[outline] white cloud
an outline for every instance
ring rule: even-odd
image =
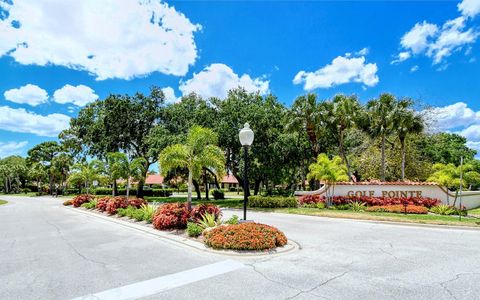
[[[467,104],[463,102],[458,102],[451,105],[446,106],[442,107],[436,107],[432,109],[429,113],[430,117],[436,120],[436,127],[441,130],[455,129],[461,127],[467,127],[471,125],[476,123],[480,124],[480,111],[476,112],[470,108],[469,108]]]
[[[304,90],[312,90],[318,88],[329,88],[338,85],[353,82],[362,83],[367,86],[375,86],[379,81],[377,74],[378,69],[376,63],[365,63],[365,56],[355,57],[351,57],[351,55],[346,55],[345,57],[339,56],[334,59],[331,63],[314,72],[299,71],[293,79],[293,84],[304,84]]]
[[[362,50],[356,52],[355,54],[358,56],[365,56],[369,54],[369,50],[368,48],[365,48],[361,49]]]
[[[237,75],[228,65],[217,63],[206,67],[205,69],[198,73],[195,73],[192,78],[184,82],[180,82],[179,88],[183,95],[186,95],[192,92],[194,92],[205,98],[213,97],[226,98],[229,90],[239,87],[239,86],[250,92],[258,92],[263,95],[269,93],[269,81],[261,77],[255,78],[251,78],[249,74]]]
[[[444,70],[447,66],[444,60],[455,52],[465,50],[466,55],[471,49],[471,44],[475,43],[480,33],[477,29],[467,23],[469,19],[468,17],[472,17],[480,12],[480,0],[465,0],[457,6],[463,15],[454,19],[448,20],[441,26],[424,21],[414,25],[411,30],[404,34],[400,42],[402,50],[397,57],[392,63],[399,63],[409,58],[413,55],[425,55],[433,59],[433,65],[443,63],[445,65],[437,70]]]
[[[417,65],[415,65],[411,67],[410,72],[413,72],[411,73],[418,71],[419,70],[419,66]]]
[[[457,5],[458,9],[462,14],[463,16],[470,17],[474,17],[478,14],[480,14],[480,1],[478,0],[463,0],[462,2]]]
[[[57,136],[58,133],[64,129],[68,128],[70,119],[67,115],[55,113],[44,116],[26,110],[22,108],[16,109],[6,106],[0,106],[0,128],[3,130],[24,133],[30,133],[41,136],[47,136],[52,137]]]
[[[181,99],[181,97],[177,97],[176,98],[174,89],[170,87],[164,87],[166,88],[162,88],[165,98],[165,102],[170,104],[173,103],[178,103]]]
[[[33,106],[39,105],[48,101],[48,94],[45,90],[41,88],[36,85],[30,84],[21,87],[8,90],[4,92],[4,96],[6,100],[17,103],[22,104],[27,104]]]
[[[411,56],[410,52],[406,51],[402,52],[401,52],[395,57],[397,58],[390,63],[393,64],[394,64],[402,62],[410,58]]]
[[[72,85],[67,84],[60,89],[59,89],[54,92],[53,99],[56,102],[62,104],[71,103],[77,106],[83,106],[98,99],[98,95],[95,94],[94,90],[87,86],[83,85],[72,86]]]
[[[459,134],[465,137],[470,140],[476,141],[480,141],[480,124],[475,124],[477,125],[472,125],[460,131]]]
[[[17,155],[21,153],[19,152],[29,143],[26,141],[18,142],[14,142],[13,141],[9,142],[0,142],[0,158],[2,158],[13,155]]]
[[[477,160],[480,153],[480,141],[475,142],[471,141],[467,141],[466,145],[468,145],[466,146],[477,151]]]
[[[8,12],[8,17],[0,20],[0,55],[10,55],[18,64],[46,66],[52,64],[78,70],[86,70],[100,80],[112,78],[129,79],[145,75],[156,71],[166,74],[181,76],[186,74],[190,65],[194,63],[197,57],[197,51],[194,39],[194,33],[201,29],[200,25],[194,24],[184,15],[160,0],[109,0],[99,1],[95,0],[73,1],[52,0],[48,1],[24,0],[8,4],[2,1],[2,8]]]

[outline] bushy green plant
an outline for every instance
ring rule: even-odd
[[[215,200],[224,199],[225,199],[224,191],[220,189],[215,189],[211,191],[211,193]]]
[[[430,208],[430,212],[441,215],[451,215],[455,213],[455,208],[451,206],[443,204],[436,206]]]
[[[153,206],[143,205],[137,210],[141,210],[142,212],[143,217],[143,221],[146,221],[147,223],[151,223],[152,221],[155,210],[155,209]]]
[[[95,208],[97,204],[97,200],[94,199],[82,204],[81,207],[83,207],[87,209],[93,209]]]
[[[329,207],[330,209],[335,210],[349,210],[351,208],[350,205],[351,204],[341,204],[339,205],[334,205]]]
[[[134,211],[132,213],[132,218],[136,220],[137,221],[142,221],[144,216],[144,213],[142,209],[134,209]]]
[[[198,224],[193,222],[188,222],[187,225],[187,232],[188,236],[193,237],[198,237],[203,232],[203,228]]]
[[[130,218],[134,218],[134,214],[137,209],[136,208],[132,206],[128,206],[125,211],[125,215]]]
[[[202,216],[202,220],[199,221],[198,224],[200,227],[204,229],[208,228],[212,228],[216,227],[221,224],[221,222],[217,220],[216,215],[207,213]]]
[[[326,207],[325,203],[324,202],[320,202],[315,204],[316,208],[321,209],[325,209]]]
[[[349,206],[350,209],[356,212],[364,211],[366,208],[366,204],[361,202],[355,201],[354,201],[350,203]]]
[[[234,225],[239,223],[239,217],[237,215],[233,215],[232,217],[225,221],[224,222],[225,224],[229,224]]]
[[[119,217],[123,217],[126,216],[127,211],[128,210],[124,208],[120,208],[118,209],[117,210],[117,214]]]
[[[297,200],[293,197],[274,197],[254,196],[250,196],[248,200],[248,204],[250,207],[269,208],[295,207],[297,207]]]

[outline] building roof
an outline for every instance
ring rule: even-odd
[[[434,185],[438,185],[437,183],[433,182],[424,182],[404,181],[405,182],[399,181],[391,182],[371,181],[366,181],[362,182],[339,182],[335,184],[338,185],[410,185],[423,186],[427,185],[429,186]]]
[[[150,184],[163,184],[164,180],[164,177],[160,175],[156,174],[148,174],[145,181],[145,184],[149,185]]]
[[[222,178],[221,183],[236,184],[238,184],[238,180],[232,175],[228,174],[230,175],[226,175]]]

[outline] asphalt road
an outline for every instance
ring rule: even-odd
[[[474,230],[407,226],[304,216],[264,213],[250,213],[249,218],[279,227],[288,237],[301,245],[301,250],[280,256],[253,258],[230,257],[203,252],[169,242],[145,233],[63,207],[60,199],[0,196],[10,203],[0,206],[0,299],[69,299],[79,297],[120,299],[126,295],[148,299],[337,299],[480,299],[480,231]],[[235,212],[225,211],[227,217]]]

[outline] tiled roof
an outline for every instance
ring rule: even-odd
[[[232,175],[225,175],[222,179],[221,183],[236,184],[238,184],[238,182],[236,178]]]
[[[163,176],[156,174],[150,174],[146,176],[145,184],[163,184],[164,178]]]
[[[399,181],[393,182],[370,181],[367,181],[363,182],[339,182],[335,184],[338,185],[410,185],[423,186],[427,186],[438,185],[437,183],[433,182],[419,182],[407,181],[403,182]]]

